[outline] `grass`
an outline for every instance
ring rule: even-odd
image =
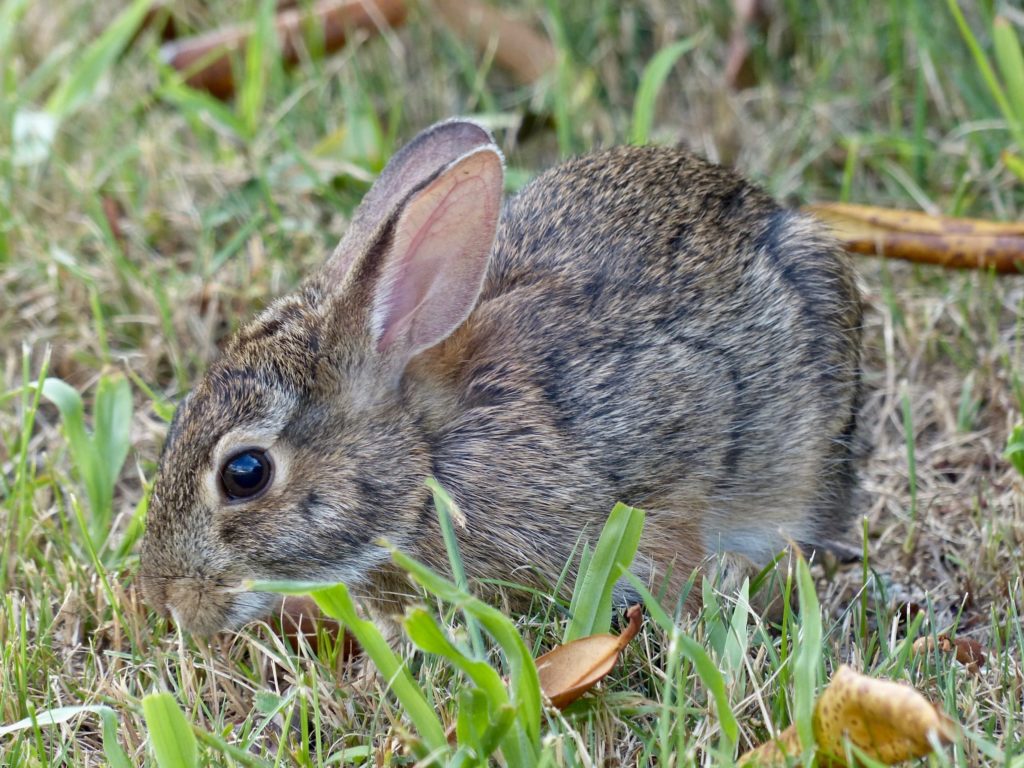
[[[526,3],[559,44],[559,69],[547,83],[519,88],[435,23],[419,5],[402,31],[354,43],[339,55],[284,74],[261,47],[245,57],[243,95],[227,107],[185,90],[160,68],[151,32],[124,51],[124,29],[110,23],[129,3],[0,0],[0,675],[0,725],[78,704],[109,708],[0,736],[0,765],[111,763],[110,732],[133,765],[149,759],[143,696],[167,689],[203,734],[197,749],[212,764],[321,765],[364,758],[380,766],[412,763],[400,742],[409,725],[378,680],[352,679],[332,641],[293,650],[264,624],[201,645],[172,633],[142,605],[133,583],[134,557],[121,543],[136,535],[170,406],[212,359],[224,335],[323,259],[343,232],[348,214],[400,139],[450,113],[476,113],[494,125],[508,153],[513,188],[565,154],[640,137],[659,144],[682,141],[715,161],[733,164],[788,203],[840,199],[1007,220],[1022,218],[1024,193],[1009,158],[1021,156],[1014,89],[994,98],[997,61],[992,31],[996,11],[1021,38],[1024,16],[1012,3],[960,3],[976,51],[947,3],[895,0],[843,3],[779,0],[752,56],[759,85],[735,94],[720,86],[731,19],[726,1]],[[1024,282],[864,259],[856,262],[867,297],[865,434],[874,447],[864,469],[863,562],[821,564],[813,572],[822,609],[820,656],[805,656],[815,621],[793,613],[777,632],[733,596],[705,589],[705,612],[677,623],[652,619],[607,685],[563,714],[545,712],[541,725],[553,764],[720,764],[726,702],[741,751],[797,717],[817,684],[841,661],[867,673],[911,682],[958,719],[968,736],[938,762],[1021,765],[1024,753],[1022,698],[1024,518],[1020,477],[1002,454],[1023,410]],[[83,394],[88,427],[122,374],[132,384],[128,460],[99,518],[86,468],[38,381],[58,377]],[[409,668],[444,723],[454,722],[461,688],[451,668],[430,655],[414,655]],[[976,677],[941,654],[911,655],[913,639],[942,632],[970,635],[989,649],[988,663]],[[559,607],[538,597],[536,611],[516,621],[531,653],[545,649],[562,637]],[[267,2],[179,4],[198,27],[265,15]],[[666,73],[646,69],[649,62],[684,39],[696,41]],[[722,675],[722,689],[710,695],[695,654],[700,648]],[[637,118],[636,93],[663,76],[663,85]]]

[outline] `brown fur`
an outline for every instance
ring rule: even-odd
[[[842,253],[812,222],[778,207],[768,196],[732,173],[678,149],[622,147],[571,161],[540,176],[504,206],[482,289],[469,317],[442,342],[414,356],[394,385],[367,334],[367,308],[377,287],[402,203],[378,192],[322,272],[242,329],[180,408],[168,438],[152,500],[141,574],[146,595],[162,610],[170,604],[188,627],[204,633],[251,618],[269,605],[265,598],[224,593],[241,578],[345,579],[374,603],[402,602],[406,586],[373,543],[382,536],[435,568],[447,569],[443,542],[424,481],[432,473],[452,495],[466,519],[458,540],[471,579],[500,579],[546,587],[554,582],[581,536],[594,541],[616,500],[639,506],[649,512],[636,569],[652,584],[669,570],[676,592],[696,568],[719,549],[762,564],[790,541],[824,546],[841,534],[850,512],[855,411],[858,399],[861,304],[851,269]],[[224,434],[250,423],[287,467],[262,498],[242,504],[219,504],[199,486],[216,471],[211,451]],[[397,161],[416,194],[415,146]],[[393,174],[384,185],[392,196],[401,191]]]

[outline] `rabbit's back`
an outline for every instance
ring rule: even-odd
[[[764,193],[732,173],[678,149],[622,147],[575,160],[540,176],[505,206],[480,302],[463,330],[448,345],[458,349],[463,411],[445,430],[452,469],[487,464],[498,474],[509,460],[524,472],[520,482],[527,484],[561,469],[556,487],[565,497],[547,502],[555,515],[567,504],[600,517],[616,499],[649,509],[690,514],[707,547],[738,551],[764,562],[788,537],[809,544],[827,540],[843,527],[852,485],[851,449],[858,380],[860,305],[853,275],[842,253],[807,220],[778,206]]]

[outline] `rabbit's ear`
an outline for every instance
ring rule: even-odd
[[[481,289],[499,217],[503,179],[503,161],[496,148],[483,146],[457,159],[409,194],[363,252],[340,287],[341,299],[351,308],[361,312],[374,351],[383,356],[386,369],[398,377],[411,357],[445,339],[464,321],[474,307]]]
[[[497,148],[491,135],[486,129],[474,122],[457,118],[436,124],[422,131],[392,157],[354,214],[344,237],[327,263],[326,268],[335,280],[341,281],[378,227],[391,216],[412,190],[418,187],[458,159],[476,149],[487,147]]]

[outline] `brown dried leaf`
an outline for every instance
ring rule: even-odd
[[[535,660],[543,692],[555,707],[563,709],[583,695],[612,670],[622,650],[639,631],[641,624],[641,610],[639,605],[633,605],[627,612],[629,623],[621,634],[617,636],[602,634],[579,639],[564,645],[558,646]]]
[[[986,661],[986,654],[981,643],[973,639],[960,637],[951,639],[945,634],[939,634],[937,643],[939,650],[945,653],[955,653],[955,659],[973,673],[978,673]],[[936,639],[929,636],[918,638],[913,645],[913,651],[918,654],[936,649]]]
[[[293,650],[297,650],[304,639],[314,653],[318,653],[319,633],[321,629],[329,636],[337,637],[341,634],[344,645],[341,654],[342,658],[348,660],[362,652],[352,636],[346,633],[339,622],[323,615],[316,603],[311,597],[289,595],[284,598],[278,616],[279,622],[277,628],[282,637],[286,639]]]
[[[306,47],[305,36],[310,29],[321,37],[324,52],[330,53],[341,49],[352,32],[362,29],[369,34],[381,33],[386,27],[398,26],[404,22],[407,11],[405,0],[317,0],[308,6],[286,8],[275,15],[274,24],[279,41],[281,58],[288,67],[301,63]],[[235,90],[232,56],[245,49],[255,29],[249,24],[238,24],[219,28],[200,35],[177,39],[162,46],[160,52],[161,59],[182,74],[190,87],[205,90],[221,100],[231,98]]]
[[[814,732],[820,751],[843,765],[844,737],[873,758],[889,765],[929,754],[932,750],[932,737],[945,744],[956,738],[958,732],[953,722],[910,686],[892,681],[874,679],[857,673],[843,664],[836,672],[831,682],[815,705]]]
[[[494,61],[520,83],[526,85],[532,84],[553,70],[557,60],[556,49],[548,38],[534,29],[530,24],[512,15],[508,9],[493,7],[490,3],[477,0],[434,0],[431,4],[435,12],[459,37],[467,40],[483,53],[493,48]]]
[[[736,90],[752,87],[758,83],[751,59],[752,49],[750,36],[755,33],[759,39],[764,37],[768,19],[763,0],[733,0],[733,21],[725,67],[725,81],[729,88]]]
[[[826,203],[805,206],[804,210],[816,216],[830,226],[845,249],[853,253],[877,255],[954,268],[993,269],[997,272],[1016,274],[1024,269],[1024,224],[995,222],[975,219],[933,216],[919,212],[841,203]]]
[[[762,766],[766,768],[772,768],[776,766],[787,766],[794,757],[800,755],[802,751],[796,726],[791,724],[774,738],[743,754],[737,762],[737,766]]]

